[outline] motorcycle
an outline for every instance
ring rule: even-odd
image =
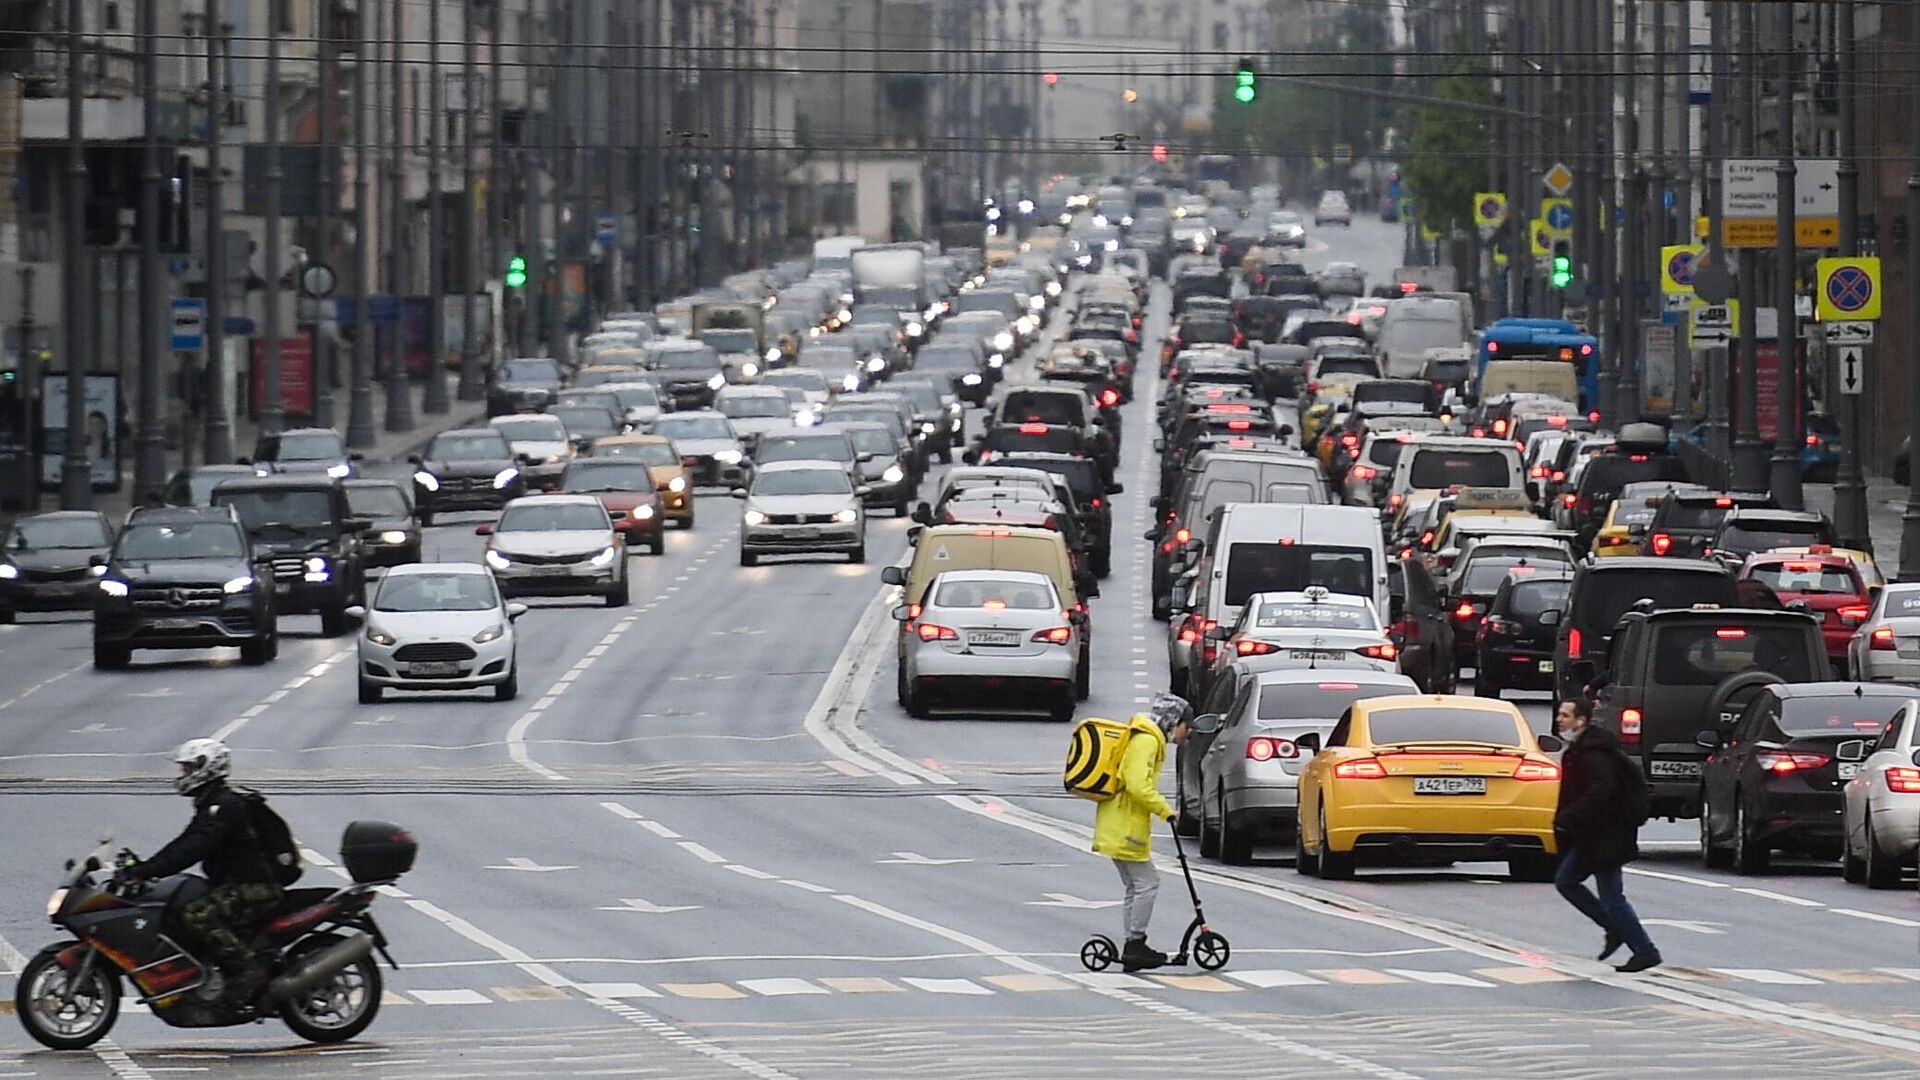
[[[340,855],[353,883],[341,888],[287,889],[281,904],[251,942],[272,977],[253,1000],[235,1000],[218,969],[186,948],[178,923],[179,911],[211,888],[204,878],[183,873],[148,883],[126,881],[104,862],[110,838],[85,859],[66,862],[67,875],[48,900],[48,918],[74,938],[49,945],[30,959],[17,978],[15,1010],[28,1034],[46,1047],[65,1050],[88,1048],[109,1033],[119,1016],[123,977],[157,1018],[176,1028],[235,1026],[278,1016],[294,1033],[313,1043],[334,1043],[353,1038],[373,1022],[383,994],[375,950],[397,971],[385,937],[368,911],[380,886],[390,884],[411,868],[418,847],[408,831],[384,822],[353,822],[345,830]],[[116,865],[129,866],[134,857],[123,849]]]

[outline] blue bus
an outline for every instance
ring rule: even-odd
[[[1571,322],[1553,319],[1516,317],[1497,320],[1481,332],[1476,371],[1476,385],[1484,374],[1486,364],[1491,360],[1553,360],[1575,365],[1581,399],[1578,404],[1584,409],[1595,408],[1598,400],[1598,374],[1600,358],[1597,338],[1581,331]]]

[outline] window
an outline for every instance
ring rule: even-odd
[[[1874,748],[1874,752],[1899,749],[1901,731],[1906,714],[1904,709],[1897,713],[1886,723]]]
[[[1658,645],[1654,647],[1653,683],[1664,686],[1712,686],[1728,676],[1748,671],[1766,671],[1776,673],[1788,682],[1805,682],[1814,679],[1807,631],[1789,626],[1727,625],[1704,621],[1662,626]]]
[[[1432,708],[1421,707],[1378,710],[1368,715],[1368,735],[1374,745],[1465,742],[1510,746],[1520,745],[1519,725],[1511,714],[1504,710],[1468,708]]]

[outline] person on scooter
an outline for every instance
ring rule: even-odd
[[[1168,956],[1147,946],[1147,934],[1159,885],[1159,875],[1151,861],[1151,830],[1154,818],[1172,820],[1175,811],[1156,788],[1168,741],[1178,744],[1186,739],[1192,711],[1185,700],[1168,692],[1155,696],[1146,713],[1132,716],[1120,767],[1120,791],[1097,807],[1092,850],[1113,860],[1124,886],[1122,913],[1125,942],[1121,955],[1123,969],[1128,972],[1164,966]]]
[[[227,784],[232,759],[226,744],[209,738],[185,741],[172,756],[180,771],[174,781],[176,792],[193,800],[194,814],[185,831],[151,857],[120,870],[121,877],[141,881],[175,875],[199,863],[212,888],[180,910],[181,925],[226,977],[230,999],[250,1002],[267,980],[267,971],[247,943],[282,902],[282,890],[273,874],[270,859],[253,831],[246,799]]]

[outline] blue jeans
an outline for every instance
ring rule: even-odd
[[[1598,868],[1591,872],[1599,891],[1598,897],[1584,885],[1585,876],[1576,869],[1577,852],[1570,850],[1563,855],[1555,879],[1556,889],[1567,901],[1605,931],[1617,934],[1635,955],[1652,955],[1658,951],[1644,930],[1633,907],[1624,896],[1622,869],[1617,866]]]

